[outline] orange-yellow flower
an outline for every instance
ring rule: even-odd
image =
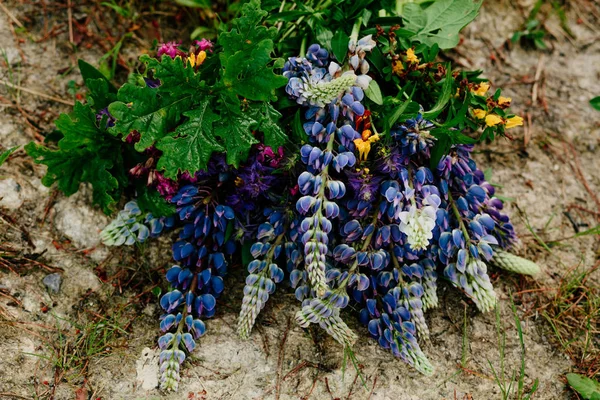
[[[474,109],[473,111],[473,115],[478,119],[483,119],[486,117],[487,113],[487,111],[482,109]]]
[[[485,82],[481,82],[478,86],[478,88],[477,90],[471,89],[471,92],[475,94],[475,95],[484,96],[485,96],[490,87],[489,83]]]
[[[194,67],[197,65],[201,65],[204,61],[205,60],[207,55],[205,51],[200,51],[197,56],[193,53],[189,55],[188,59],[191,66]]]
[[[371,149],[371,144],[379,140],[380,138],[378,134],[371,135],[371,130],[366,130],[362,132],[361,138],[358,138],[353,141],[356,147],[359,152],[359,159],[362,161],[366,161],[369,153]]]
[[[397,75],[401,75],[404,69],[403,63],[397,60],[395,61],[394,61],[392,65],[392,69],[393,73]]]
[[[407,62],[412,63],[417,63],[419,62],[419,58],[417,57],[416,56],[413,49],[411,48],[407,50],[406,55]]]
[[[515,117],[508,118],[505,123],[506,130],[517,126],[522,126],[523,124],[523,118],[519,116],[513,116]]]
[[[502,118],[497,115],[493,114],[490,114],[485,117],[485,119],[486,125],[490,127],[497,125],[503,122]]]
[[[509,106],[512,100],[510,97],[506,97],[500,96],[498,99],[498,105],[503,106]]]

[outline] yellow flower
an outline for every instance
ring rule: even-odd
[[[505,123],[506,129],[509,129],[518,126],[522,126],[523,124],[523,118],[519,116],[513,116],[515,117],[508,118]]]
[[[193,53],[189,55],[188,59],[191,66],[194,67],[197,65],[201,65],[204,61],[205,60],[207,55],[205,51],[200,51],[197,56]]]
[[[478,119],[483,119],[486,117],[487,113],[488,112],[482,109],[474,109],[473,111],[473,115]]]
[[[361,138],[354,139],[354,143],[359,153],[359,159],[362,161],[366,161],[369,153],[371,149],[371,144],[379,140],[380,138],[378,134],[372,135],[370,130],[366,130],[362,132]]]
[[[397,60],[393,62],[392,69],[393,73],[397,75],[401,75],[402,71],[403,73],[404,68],[403,64],[399,61],[398,62]]]
[[[503,106],[509,106],[512,100],[510,97],[506,97],[500,96],[498,99],[498,105]]]
[[[417,57],[416,56],[413,49],[411,48],[407,50],[406,54],[407,58],[407,62],[413,63],[417,63],[419,62],[419,58]]]
[[[490,127],[497,125],[503,122],[502,118],[497,115],[493,114],[490,114],[485,117],[485,119],[486,125]]]
[[[478,89],[477,90],[471,89],[471,92],[475,94],[475,95],[484,96],[485,96],[490,87],[489,83],[485,82],[483,82],[478,85]]]

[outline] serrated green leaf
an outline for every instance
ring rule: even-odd
[[[83,181],[92,184],[94,203],[99,204],[106,214],[112,213],[114,205],[118,200],[120,195],[119,179],[123,170],[120,143],[96,125],[95,115],[90,106],[76,103],[73,111],[70,115],[62,114],[55,124],[64,136],[58,143],[58,150],[53,150],[32,142],[24,147],[27,152],[37,164],[47,165],[48,169],[42,180],[43,185],[50,187],[56,182],[58,188],[68,196],[76,192]]]
[[[598,96],[590,100],[590,105],[595,109],[599,111],[600,111],[600,96]]]
[[[569,385],[578,393],[585,399],[592,400],[596,397],[600,396],[600,383],[584,376],[578,374],[570,373],[566,375]]]
[[[160,96],[157,89],[138,86],[128,83],[119,89],[117,102],[112,103],[109,107],[109,111],[116,120],[114,126],[108,130],[113,134],[122,134],[124,138],[134,130],[140,133],[140,141],[135,144],[135,150],[142,151],[151,146],[158,140],[165,136],[180,118],[182,113],[190,108],[193,99],[190,94],[182,96],[164,94]]]
[[[340,28],[334,35],[331,41],[331,45],[333,53],[340,64],[344,62],[348,52],[349,36]]]
[[[459,41],[459,31],[476,18],[483,0],[438,0],[433,2],[424,9],[420,4],[415,3],[411,3],[404,5],[402,16],[404,23],[404,28],[408,30],[417,33],[410,39],[430,46],[437,44],[442,49],[449,49],[455,47]]]
[[[191,66],[185,64],[181,56],[172,58],[164,54],[160,60],[146,55],[140,56],[140,61],[144,62],[149,70],[153,70],[153,77],[160,80],[161,85],[157,88],[159,92],[165,92],[179,96],[196,93],[203,86],[200,74],[195,71]]]
[[[1,167],[6,160],[7,160],[10,155],[16,151],[19,147],[20,146],[16,146],[11,148],[10,148],[0,154],[0,165]]]
[[[246,113],[240,112],[238,104],[233,104],[227,101],[222,101],[223,106],[221,110],[221,120],[214,124],[214,132],[216,136],[222,139],[226,151],[227,163],[232,165],[237,168],[248,156],[250,149],[252,145],[259,142],[252,134],[251,127],[256,126],[257,122]]]
[[[288,136],[281,128],[278,123],[279,119],[281,118],[281,114],[269,103],[258,103],[254,105],[251,110],[252,117],[258,122],[258,126],[255,129],[264,133],[264,144],[274,149],[284,145],[288,140]]]
[[[364,92],[367,97],[368,98],[375,103],[379,105],[383,105],[383,97],[381,91],[381,90],[378,84],[375,80],[371,80],[368,87],[367,88]]]
[[[228,32],[222,33],[219,37],[218,42],[223,48],[220,58],[223,67],[222,82],[228,90],[250,100],[261,101],[268,101],[275,98],[275,89],[284,86],[287,82],[286,78],[273,72],[273,67],[268,65],[273,61],[271,54],[274,49],[273,39],[277,34],[277,29],[273,27],[268,29],[260,24],[267,13],[260,9],[260,1],[252,0],[242,6],[241,17],[232,21],[233,28]]]
[[[213,135],[213,123],[220,119],[212,110],[211,98],[207,98],[194,109],[182,114],[189,119],[177,127],[174,133],[159,140],[156,147],[163,152],[157,164],[157,168],[165,171],[165,177],[176,179],[179,172],[188,171],[192,176],[197,171],[206,169],[207,164],[213,152],[225,150]]]

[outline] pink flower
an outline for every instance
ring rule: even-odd
[[[208,51],[212,52],[213,51],[212,49],[214,44],[211,41],[204,38],[203,39],[199,41],[197,39],[195,42],[196,46],[198,46],[199,50],[202,51]]]
[[[178,55],[182,56],[186,54],[177,48],[181,45],[181,42],[177,42],[173,41],[171,42],[163,43],[159,46],[157,54],[159,58],[164,54],[165,54],[174,59],[177,55]]]

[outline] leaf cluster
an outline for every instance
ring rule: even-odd
[[[56,126],[61,136],[55,149],[32,142],[26,145],[25,149],[35,162],[49,167],[41,182],[48,187],[56,183],[58,188],[67,195],[75,194],[81,183],[90,183],[93,188],[93,201],[102,208],[105,213],[111,213],[128,181],[125,172],[121,143],[106,132],[107,116],[98,120],[96,116],[116,95],[116,90],[102,74],[85,62],[80,61],[79,65],[86,85],[89,89],[88,104],[77,102],[71,114],[61,114],[56,122]]]
[[[283,76],[275,74],[273,68],[282,66],[281,60],[272,58],[276,29],[262,26],[262,22],[267,13],[261,9],[259,0],[253,0],[243,5],[240,17],[232,21],[230,30],[221,33],[214,54],[209,53],[206,62],[196,68],[188,59],[178,56],[173,59],[166,55],[159,59],[143,55],[140,60],[146,65],[147,75],[161,82],[157,88],[149,87],[143,81],[124,84],[118,92],[117,101],[109,105],[109,111],[116,119],[115,126],[110,129],[111,133],[125,138],[131,131],[140,133],[140,139],[135,145],[136,150],[141,151],[153,146],[163,152],[157,167],[166,177],[175,178],[182,172],[194,173],[205,168],[213,152],[226,152],[227,162],[237,167],[247,156],[252,145],[260,142],[255,131],[261,132],[266,145],[276,147],[285,144],[287,137],[277,123],[281,116],[269,102],[276,99],[275,90],[288,82]]]

